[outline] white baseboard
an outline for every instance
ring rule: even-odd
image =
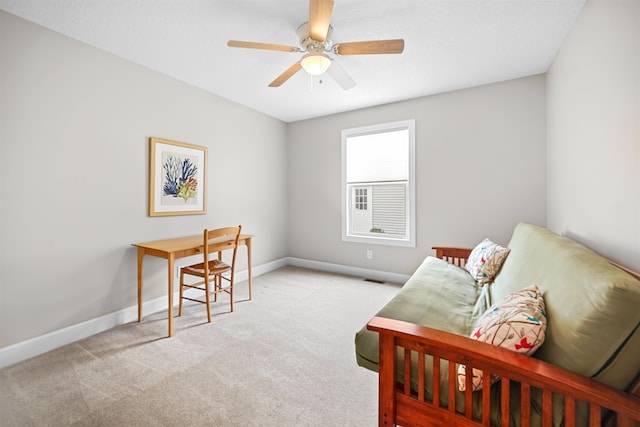
[[[380,271],[344,265],[323,262],[291,257],[289,256],[287,264],[289,265],[335,273],[349,275],[378,281],[394,283],[405,283],[410,276],[401,274]]]
[[[0,369],[39,355],[79,340],[110,329],[122,324],[137,321],[137,306],[132,306],[109,314],[74,325],[0,349]],[[251,268],[253,278],[288,265],[362,277],[375,280],[398,283],[404,283],[409,276],[335,264],[287,257]],[[145,315],[167,310],[167,297],[163,296],[152,300],[144,302],[142,308]],[[236,281],[241,282],[248,279],[248,270],[236,273]],[[178,304],[179,295],[176,291],[174,298],[175,304]]]

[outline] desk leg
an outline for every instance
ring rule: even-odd
[[[142,314],[142,298],[143,276],[143,259],[146,251],[142,248],[138,247],[137,252],[137,269],[138,291],[138,322],[141,322]]]
[[[168,258],[168,335],[170,338],[173,334],[173,275],[175,255],[171,253]]]
[[[251,247],[251,238],[249,238],[246,242],[247,249],[248,271],[248,278],[249,296],[249,300],[253,299],[252,298],[252,274]]]

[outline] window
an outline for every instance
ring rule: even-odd
[[[397,122],[342,130],[342,239],[346,241],[415,247],[415,188],[414,184],[415,120],[408,120]]]
[[[354,188],[355,194],[355,209],[358,210],[367,210],[367,190],[369,190],[365,187],[366,188]]]

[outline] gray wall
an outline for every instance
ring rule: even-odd
[[[201,233],[204,228],[241,223],[247,233],[255,234],[253,249],[254,266],[287,256],[286,124],[0,11],[0,195],[0,348],[136,305],[136,255],[131,243]],[[208,147],[208,209],[205,215],[148,218],[147,214],[148,142],[150,135]],[[145,301],[166,294],[166,261],[147,257],[145,264]],[[239,269],[247,268],[241,251]]]
[[[457,245],[474,246],[486,236],[502,244],[507,244],[516,223],[522,221],[546,225],[545,77],[541,75],[479,87],[289,124],[289,214],[290,254],[302,258],[409,275],[431,251],[432,245]],[[416,118],[417,248],[404,248],[341,242],[341,226],[341,129],[407,119]],[[366,249],[374,250],[373,260],[366,259]]]
[[[548,227],[558,233],[564,234],[621,263],[640,272],[640,0],[589,0],[555,59],[548,74]]]

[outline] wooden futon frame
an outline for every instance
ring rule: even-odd
[[[500,376],[501,380],[494,387],[501,387],[500,400],[500,416],[499,425],[510,426],[510,388],[516,381],[520,388],[520,426],[529,427],[531,411],[530,399],[535,388],[542,393],[541,420],[544,427],[553,425],[552,401],[557,394],[564,397],[564,427],[576,426],[576,408],[582,401],[588,405],[590,427],[601,426],[640,426],[640,375],[635,378],[628,392],[621,391],[540,360],[461,336],[422,326],[392,319],[374,317],[367,325],[368,329],[379,333],[379,426],[399,425],[404,427],[440,425],[447,426],[490,426],[490,387],[486,383],[476,394],[481,393],[482,420],[475,419],[472,415],[473,388],[471,375],[466,375],[466,391],[464,395],[464,413],[455,412],[457,388],[456,363],[466,364],[468,372],[472,367],[484,371],[483,381],[489,379],[491,374]],[[433,378],[440,378],[441,361],[448,361],[448,385],[442,388],[439,381],[433,381],[432,400],[425,397],[425,355],[433,356]],[[466,248],[434,247],[437,257],[459,266],[464,265],[471,251]],[[401,382],[396,376],[396,358],[397,348],[404,352],[403,378],[411,378],[411,355],[418,355],[417,389],[412,389],[410,381]],[[448,396],[449,407],[440,407],[440,396]],[[640,274],[624,269],[629,273],[640,279]]]

